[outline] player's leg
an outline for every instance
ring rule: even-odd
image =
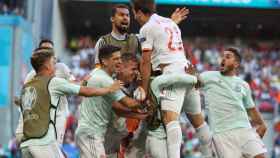
[[[62,147],[64,138],[66,126],[66,116],[60,115],[58,116],[57,114],[56,121],[56,126],[57,136],[57,140],[60,146],[61,145]]]
[[[65,122],[64,121],[64,125],[60,123],[56,122],[57,137],[57,142],[64,156],[66,157],[66,154],[64,150],[63,149],[63,144],[65,132],[66,126]],[[65,120],[66,122],[66,119]]]
[[[265,154],[267,151],[267,150],[263,142],[259,136],[253,129],[248,129],[244,128],[242,129],[236,130],[238,142],[240,142],[240,147],[245,158],[265,158]]]
[[[190,90],[186,92],[183,108],[189,120],[195,129],[196,130],[196,134],[198,137],[200,141],[201,145],[201,150],[204,156],[209,158],[213,157],[213,154],[211,146],[212,140],[212,135],[210,131],[209,127],[205,121],[203,116],[202,114],[201,107],[200,96],[199,91],[194,88],[190,89],[189,87]]]
[[[168,157],[173,158],[179,158],[180,156],[180,150],[182,138],[182,133],[179,121],[179,115],[180,115],[184,100],[186,89],[185,87],[179,84],[172,84],[172,85],[165,88],[162,91],[160,99],[161,99],[161,105],[163,116],[163,121],[166,127],[167,141]],[[180,63],[173,63],[163,68],[163,75],[168,74],[184,74],[185,72],[185,67],[187,66],[188,62],[184,62]]]
[[[57,110],[56,115],[56,124],[57,140],[60,146],[61,145],[62,147],[63,143],[64,137],[66,130],[67,114],[69,111],[67,98],[66,96],[62,96],[60,100],[60,104]]]
[[[152,136],[148,136],[146,140],[146,145],[147,157],[150,158],[168,158],[167,149],[167,143],[166,139],[160,139]]]
[[[118,158],[118,153],[111,153],[113,154],[109,154],[105,155],[108,156],[105,158]]]
[[[106,132],[105,137],[104,146],[107,157],[109,157],[108,155],[113,158],[115,154],[116,156],[118,152],[119,151],[122,139],[128,135],[128,132],[126,128],[126,119],[122,117],[118,117],[118,116],[114,114],[114,116],[110,122]]]
[[[78,133],[76,136],[76,143],[79,148],[80,152],[80,157],[83,158],[106,158],[105,150],[103,145],[104,141],[102,138],[95,138],[91,136],[85,135],[87,134],[82,134]]]
[[[213,135],[213,147],[215,150],[215,154],[217,158],[241,158],[242,156],[242,154],[239,148],[239,144],[238,144],[234,141],[233,141],[236,136],[234,133],[234,131],[225,131],[227,132],[223,132],[216,134]]]
[[[166,127],[167,141],[168,157],[173,158],[179,158],[180,156],[180,150],[182,138],[182,133],[179,121],[178,119],[180,114],[184,99],[185,92],[185,88],[184,88],[177,86],[173,85],[163,89],[161,99],[161,105],[163,116],[163,121]]]
[[[254,156],[254,158],[265,158],[265,155],[264,154],[261,154]]]
[[[147,133],[147,129],[146,124],[142,122],[139,127],[135,132],[134,130],[134,135],[131,143],[131,147],[126,152],[126,158],[141,158],[145,157],[146,150],[145,152]]]
[[[145,149],[134,147],[136,146],[133,146],[127,150],[125,154],[125,157],[128,158],[141,158],[145,157]]]

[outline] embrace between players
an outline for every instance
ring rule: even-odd
[[[117,5],[113,8],[111,17],[112,27],[112,32],[101,37],[96,44],[96,54],[95,58],[96,68],[89,74],[85,87],[76,85],[65,80],[54,77],[54,65],[52,49],[38,49],[31,57],[32,65],[36,72],[36,76],[31,81],[24,85],[21,106],[23,117],[23,136],[21,145],[23,157],[64,157],[55,138],[58,130],[56,126],[56,113],[61,97],[70,94],[75,94],[85,96],[80,106],[80,116],[78,122],[78,127],[75,134],[76,142],[80,150],[81,158],[129,157],[134,158],[179,158],[182,136],[180,124],[178,120],[181,112],[185,112],[190,122],[193,126],[200,141],[201,151],[205,158],[217,157],[222,158],[239,158],[244,157],[263,158],[266,150],[261,139],[266,131],[266,127],[262,118],[256,108],[251,96],[251,91],[249,85],[237,76],[238,69],[241,63],[241,56],[236,48],[228,48],[223,53],[220,71],[204,72],[198,75],[186,57],[181,36],[181,32],[177,24],[186,18],[189,10],[179,9],[174,12],[171,19],[160,16],[155,13],[157,4],[152,0],[131,0],[132,8],[135,19],[141,26],[139,37],[127,33],[130,22],[130,16],[128,7],[124,5]],[[204,90],[206,105],[209,111],[209,126],[204,120],[201,110],[199,89]],[[48,109],[41,109],[48,99],[50,103]],[[39,96],[47,96],[34,99],[34,88]],[[37,119],[36,115],[48,117],[43,120]],[[33,131],[38,127],[43,129],[37,132]],[[49,117],[42,113],[47,110]],[[48,88],[40,89],[41,84]],[[121,80],[124,85],[119,82],[113,79]],[[256,129],[252,128],[250,120]],[[44,151],[49,154],[43,155]]]

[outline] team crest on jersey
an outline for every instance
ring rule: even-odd
[[[139,40],[140,43],[142,43],[146,41],[146,38],[144,37],[140,37]]]
[[[33,87],[26,87],[28,88],[24,88],[21,98],[22,103],[22,107],[24,111],[27,110],[31,110],[34,106],[36,102],[37,97],[37,93],[35,88]]]

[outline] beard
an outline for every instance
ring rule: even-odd
[[[122,34],[123,34],[128,32],[128,28],[130,27],[126,26],[128,27],[118,26],[116,25],[117,30]]]
[[[234,71],[235,67],[234,69],[234,65],[229,65],[231,66],[226,66],[222,69],[224,70],[220,70],[221,74],[225,75],[229,73],[230,72]]]

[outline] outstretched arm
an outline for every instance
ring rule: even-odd
[[[126,96],[127,97],[122,98],[119,102],[125,106],[131,108],[137,108],[141,107],[141,103],[136,100]]]
[[[90,97],[93,96],[100,96],[105,95],[109,93],[112,93],[120,89],[121,85],[121,82],[120,81],[116,81],[109,87],[103,88],[99,88],[87,87],[81,86],[79,93],[80,96]]]
[[[133,110],[130,108],[129,108],[118,102],[113,102],[112,106],[113,108],[113,109],[118,116],[129,118],[144,120],[148,115],[148,113],[146,112],[141,113],[135,110]]]

